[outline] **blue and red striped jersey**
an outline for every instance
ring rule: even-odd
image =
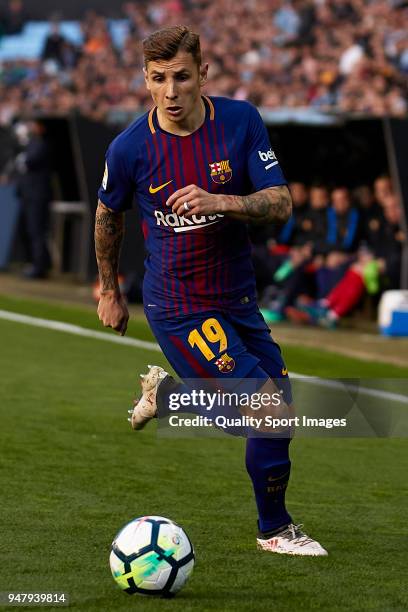
[[[206,116],[203,125],[191,135],[179,136],[163,131],[158,124],[156,108],[142,116],[118,136],[111,144],[107,152],[104,178],[98,194],[100,201],[113,211],[123,211],[131,207],[134,196],[140,210],[147,253],[143,291],[145,308],[153,318],[184,315],[211,309],[238,311],[255,301],[255,281],[251,258],[251,250],[246,223],[218,214],[207,216],[200,215],[187,219],[174,214],[165,204],[168,197],[175,191],[190,184],[195,184],[209,192],[236,195],[245,195],[270,187],[287,184],[270,144],[266,129],[256,108],[247,102],[218,97],[204,97]]]

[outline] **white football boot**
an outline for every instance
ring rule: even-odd
[[[327,556],[328,553],[319,543],[303,533],[301,529],[302,525],[294,525],[293,523],[288,525],[285,529],[273,535],[269,539],[264,539],[260,537],[257,538],[257,548],[261,550],[283,554],[307,556]]]
[[[147,423],[149,421],[157,415],[157,392],[161,382],[170,375],[161,367],[148,365],[149,369],[148,373],[144,375],[140,375],[141,379],[142,395],[140,399],[135,404],[133,409],[128,411],[131,416],[128,419],[131,425],[134,430],[141,430]]]

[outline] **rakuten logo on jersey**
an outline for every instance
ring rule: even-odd
[[[164,225],[162,226],[173,228],[175,232],[185,232],[208,226],[220,222],[218,221],[225,216],[221,214],[216,214],[207,216],[201,215],[194,215],[190,218],[181,217],[174,213],[170,213],[166,214],[159,210],[155,210],[154,214],[158,225]]]

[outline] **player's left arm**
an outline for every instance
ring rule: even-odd
[[[292,200],[289,190],[285,184],[281,186],[270,187],[249,195],[243,196],[225,196],[225,202],[223,202],[224,214],[244,221],[256,223],[276,223],[283,224],[287,222],[291,215],[292,211]]]
[[[292,202],[290,193],[286,185],[268,187],[252,194],[243,196],[209,193],[195,185],[190,185],[173,193],[169,198],[167,203],[177,215],[188,218],[194,215],[202,215],[223,214],[246,222],[261,223],[277,223],[284,224],[289,219],[292,209]],[[188,203],[189,210],[185,210],[184,203]]]

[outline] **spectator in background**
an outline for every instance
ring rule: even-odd
[[[29,239],[29,245],[31,265],[25,270],[24,274],[27,278],[34,279],[44,278],[47,274],[50,264],[50,258],[47,245],[47,239],[49,220],[49,207],[51,199],[50,166],[49,151],[44,137],[45,129],[41,121],[32,121],[28,125],[27,143],[23,146],[23,150],[18,156],[16,161],[17,173],[16,180],[17,194],[21,201],[22,207],[22,216],[24,227]]]
[[[329,190],[323,185],[317,183],[311,186],[309,194],[310,205],[302,220],[302,239],[301,248],[293,251],[291,255],[294,269],[294,274],[285,285],[285,297],[282,301],[282,312],[287,314],[300,295],[314,297],[317,291],[316,280],[316,273],[324,264],[324,257],[327,253],[328,214],[330,199]]]
[[[318,297],[325,297],[340,280],[351,263],[353,254],[357,247],[360,236],[359,213],[357,209],[352,206],[350,192],[346,187],[342,186],[334,189],[331,194],[331,205],[327,210],[327,231],[324,249],[326,253],[322,266],[317,264],[316,277]]]
[[[357,245],[359,238],[359,213],[357,209],[352,206],[350,193],[348,188],[342,186],[333,190],[331,196],[331,206],[328,210],[327,244],[330,252],[349,253],[354,251]]]
[[[300,21],[297,32],[297,45],[309,45],[314,43],[315,39],[313,32],[313,29],[316,24],[316,13],[315,4],[313,1],[305,0],[294,0],[294,6],[296,7]]]
[[[360,211],[368,211],[374,208],[378,208],[375,198],[373,190],[371,186],[367,184],[361,184],[353,190],[353,197]]]
[[[407,240],[407,237],[402,226],[402,207],[395,194],[391,193],[385,197],[383,204],[383,213],[385,218],[385,222],[382,228],[381,238],[373,248],[373,254],[378,263],[380,273],[387,288],[394,289],[399,289],[402,249]]]
[[[297,37],[301,25],[301,21],[298,13],[290,1],[287,0],[282,3],[282,5],[276,12],[274,19],[274,23],[281,32],[276,39],[276,41],[280,46],[294,41]]]
[[[373,188],[369,185],[361,185],[353,190],[353,195],[359,210],[361,222],[360,221],[361,234],[360,238],[362,243],[366,245],[368,248],[372,248],[377,242],[381,233],[380,231],[383,223],[383,213],[381,208],[375,198]]]
[[[52,22],[51,25],[50,32],[45,40],[43,49],[41,55],[41,59],[44,61],[55,61],[61,68],[64,64],[64,48],[66,43],[66,39],[62,36],[60,32],[59,25],[57,22]]]
[[[318,256],[326,253],[327,219],[328,213],[327,213],[330,201],[329,191],[327,187],[319,183],[315,183],[310,190],[310,220],[312,228],[311,240],[313,244],[313,252],[315,256]]]
[[[364,57],[364,50],[359,42],[358,38],[355,38],[350,34],[343,32],[343,44],[345,48],[339,59],[339,67],[340,73],[344,76],[351,74]]]
[[[366,292],[375,295],[382,289],[391,289],[399,287],[402,246],[407,239],[401,227],[402,209],[395,195],[391,193],[384,198],[384,217],[380,232],[380,238],[373,249],[362,248],[358,251],[356,260],[337,285],[330,291],[326,297],[313,304],[303,305],[296,312],[298,317],[292,316],[292,320],[305,323],[316,324],[326,327],[335,327],[340,318],[350,313]]]
[[[381,207],[385,200],[389,195],[393,194],[393,186],[391,180],[389,176],[385,174],[378,176],[374,183],[374,193],[376,201]]]
[[[309,193],[305,184],[298,181],[290,182],[290,191],[292,196],[293,208],[292,217],[279,233],[276,244],[271,248],[269,257],[270,267],[269,286],[273,280],[273,283],[264,294],[264,305],[267,306],[263,313],[267,320],[272,321],[283,319],[285,309],[292,304],[301,293],[310,293],[314,290],[313,273],[311,268],[314,246],[314,241],[316,237],[313,219],[315,213],[309,203]],[[328,197],[324,203],[327,205]]]
[[[275,262],[273,278],[274,282],[279,283],[286,294],[285,298],[280,301],[282,310],[288,302],[287,295],[293,292],[288,288],[293,286],[293,275],[297,277],[301,274],[305,263],[311,257],[311,232],[310,209],[308,199],[308,189],[304,183],[297,181],[292,181],[289,186],[293,203],[292,216],[279,233],[276,247],[271,249],[271,254]]]
[[[22,0],[8,0],[6,8],[1,12],[0,21],[4,35],[15,35],[21,33],[26,22],[27,17]]]
[[[72,92],[75,99],[72,105],[88,116],[104,119],[113,111],[129,111],[133,106],[140,109],[150,104],[142,83],[138,83],[141,60],[139,41],[163,24],[186,21],[203,32],[203,48],[205,57],[212,65],[207,91],[208,95],[229,96],[238,99],[248,99],[256,105],[268,108],[312,108],[324,111],[337,111],[375,116],[408,116],[408,44],[405,24],[408,18],[408,4],[392,4],[387,0],[259,0],[243,3],[221,0],[217,3],[173,0],[155,2],[125,2],[122,9],[128,24],[128,36],[122,49],[114,47],[104,17],[90,10],[81,24],[84,35],[82,53],[86,58],[86,64],[73,62],[72,49],[66,47],[65,72],[62,85],[59,70],[47,70],[44,88],[47,92],[55,83],[62,86],[50,110],[48,96],[37,96],[37,84],[32,75],[41,68],[39,60],[32,70],[25,70],[24,62],[13,60],[7,73],[15,71],[18,75],[18,87],[23,90],[26,111],[57,112],[61,98],[67,100]],[[90,104],[84,92],[71,86],[82,78],[85,92],[92,90],[96,81],[102,85],[102,92]],[[106,91],[110,86],[112,74],[129,85],[112,95]],[[0,73],[0,116],[9,113],[10,105],[2,90],[3,77]],[[12,0],[12,6],[21,6],[21,0]]]
[[[112,43],[106,21],[103,17],[97,17],[95,20],[86,22],[84,29],[85,41],[83,50],[86,55],[96,57],[108,49],[112,49]]]
[[[335,188],[331,194],[331,205],[328,207],[328,190],[321,186],[315,186],[311,191],[311,201],[314,207],[313,212],[314,221],[312,225],[314,233],[311,252],[315,257],[309,259],[305,258],[302,264],[304,268],[298,267],[298,278],[294,287],[292,283],[284,311],[285,315],[291,320],[297,323],[309,322],[310,314],[304,312],[304,308],[308,308],[311,296],[315,296],[319,299],[325,298],[344,276],[353,261],[355,251],[359,242],[360,234],[359,211],[351,205],[351,198],[349,190],[343,186]]]
[[[293,208],[291,217],[280,233],[277,241],[282,244],[295,245],[303,245],[307,240],[304,234],[310,232],[310,223],[308,219],[309,208],[308,195],[308,189],[304,183],[297,181],[292,181],[289,186],[292,197]]]

